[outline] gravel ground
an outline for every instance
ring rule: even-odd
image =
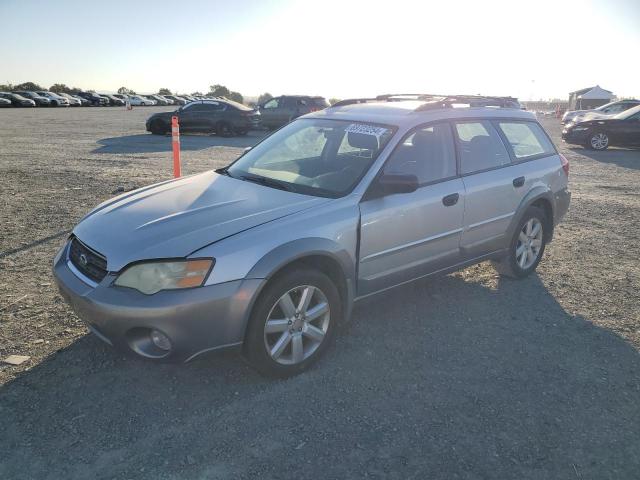
[[[56,292],[50,272],[51,260],[67,232],[88,209],[111,196],[118,187],[129,189],[168,178],[171,174],[170,139],[144,133],[144,119],[159,107],[133,109],[4,109],[0,114],[0,359],[12,354],[31,356],[21,366],[0,365],[0,479],[153,479],[282,478],[487,479],[637,479],[640,468],[640,288],[638,253],[640,151],[613,149],[599,154],[561,144],[559,121],[545,118],[542,122],[571,162],[572,207],[535,275],[522,281],[501,280],[487,263],[448,276],[415,282],[357,304],[352,323],[345,327],[323,361],[306,374],[281,382],[259,377],[235,355],[213,355],[186,365],[160,365],[120,355],[90,335]],[[183,170],[186,174],[224,165],[260,137],[254,134],[234,139],[200,136],[183,137]]]

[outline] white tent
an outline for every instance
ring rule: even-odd
[[[614,99],[615,95],[611,92],[607,90],[601,88],[601,87],[597,85],[586,92],[578,96],[579,99],[587,100],[605,100],[610,101]]]

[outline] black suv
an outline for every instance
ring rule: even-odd
[[[314,111],[321,110],[330,106],[324,97],[316,96],[292,95],[285,95],[270,99],[259,106],[262,125],[270,129],[274,129],[286,124],[298,117]]]
[[[176,115],[179,119],[180,131],[215,133],[222,136],[245,135],[249,130],[258,126],[260,121],[260,113],[242,104],[226,99],[217,99],[213,100],[200,100],[189,103],[172,112],[161,112],[153,115],[146,121],[146,129],[154,134],[165,134],[171,130],[171,116]]]
[[[90,102],[90,106],[109,106],[109,99],[93,92],[78,92],[76,95],[81,97]]]

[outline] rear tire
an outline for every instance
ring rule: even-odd
[[[230,125],[226,122],[219,122],[216,126],[216,133],[218,136],[225,137],[229,137],[233,136],[233,131]]]
[[[542,209],[531,206],[525,212],[519,221],[509,246],[507,254],[502,259],[492,262],[497,271],[502,275],[513,278],[523,278],[534,272],[542,258],[550,229],[549,220]]]
[[[331,343],[342,314],[342,307],[338,290],[329,277],[316,270],[303,268],[295,270],[288,270],[270,280],[254,306],[250,318],[243,350],[245,357],[251,366],[264,375],[283,378],[298,374],[307,369],[321,357]]]

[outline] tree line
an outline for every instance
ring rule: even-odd
[[[71,87],[65,84],[59,83],[53,84],[47,89],[34,82],[25,82],[18,84],[0,84],[0,91],[13,91],[17,90],[30,91],[40,91],[47,90],[56,93],[61,93],[76,94],[84,90],[77,87]],[[197,91],[190,94],[197,96],[221,96],[240,103],[244,103],[244,98],[241,93],[234,91],[223,85],[219,84],[214,84],[209,87],[209,92],[205,94]],[[135,95],[135,91],[124,86],[118,88],[117,93],[124,94]],[[258,104],[273,98],[270,93],[265,93],[259,96]],[[170,95],[174,94],[169,88],[160,88],[157,93],[160,95]],[[94,90],[86,90],[90,92],[94,92]]]

